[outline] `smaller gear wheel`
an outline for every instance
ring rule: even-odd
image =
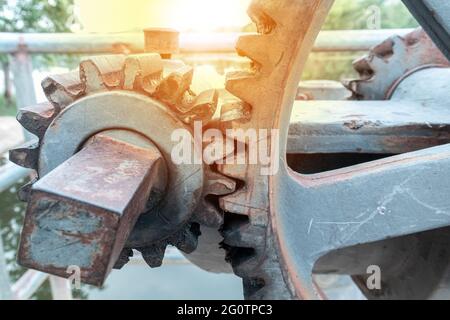
[[[218,101],[218,91],[214,89],[195,94],[190,88],[194,73],[193,69],[180,61],[162,59],[159,54],[148,53],[135,55],[109,55],[90,57],[81,62],[78,71],[48,77],[42,81],[42,86],[49,102],[25,108],[20,111],[17,118],[24,128],[37,136],[38,140],[11,151],[10,159],[17,164],[35,170],[38,177],[45,175],[47,170],[40,160],[44,138],[53,121],[69,109],[89,97],[98,97],[99,93],[105,99],[119,92],[129,92],[139,96],[149,97],[157,101],[167,108],[167,112],[174,115],[191,131],[194,121],[201,121],[204,126],[208,124],[216,112]],[[150,267],[157,267],[161,265],[166,247],[171,245],[188,254],[194,251],[197,246],[202,226],[218,229],[223,222],[223,213],[217,205],[217,197],[234,192],[235,182],[206,165],[200,165],[198,170],[192,173],[193,176],[203,175],[198,180],[201,184],[190,191],[192,202],[185,205],[185,212],[178,217],[169,223],[167,218],[160,218],[168,224],[174,224],[169,228],[157,228],[152,225],[155,214],[159,216],[160,205],[153,203],[149,204],[147,210],[140,217],[116,263],[114,268],[122,268],[133,254],[133,249],[139,250]],[[19,193],[21,200],[27,201],[33,184],[35,180],[21,188]],[[149,241],[148,233],[157,233]],[[166,197],[162,194],[155,198],[152,194],[152,199]],[[73,123],[74,128],[65,128],[69,130],[76,129],[77,124]],[[178,192],[169,189],[167,192]]]
[[[356,80],[351,80],[343,84],[353,93],[351,99],[356,100],[384,100],[389,96],[390,88],[406,74],[419,68],[423,68],[439,66],[450,66],[449,62],[421,27],[403,37],[395,36],[388,39],[371,49],[369,53],[361,58],[355,61],[353,65],[360,78]]]

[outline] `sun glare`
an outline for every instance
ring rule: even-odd
[[[245,12],[250,0],[130,0],[126,1],[120,0],[75,0],[77,14],[85,32],[119,32],[136,31],[148,27],[164,27],[174,28],[180,31],[189,32],[235,31],[249,23],[249,19]]]

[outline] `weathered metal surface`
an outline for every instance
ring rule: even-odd
[[[19,111],[17,115],[17,121],[26,129],[31,133],[35,135],[39,138],[42,138],[45,133],[45,131],[50,124],[56,114],[55,109],[51,103],[47,103],[40,104],[22,108]]]
[[[359,79],[350,81],[346,85],[353,93],[353,98],[360,100],[383,100],[387,98],[392,91],[391,88],[407,73],[424,66],[449,66],[450,64],[446,58],[439,50],[425,32],[421,29],[417,29],[404,37],[398,36],[393,36],[371,49],[369,54],[355,61],[354,66],[360,77]]]
[[[98,286],[102,285],[117,259],[139,215],[145,210],[151,192],[162,193],[167,179],[162,156],[155,147],[143,148],[99,134],[93,138],[83,149],[33,185],[21,239],[18,262],[23,266],[68,278],[67,267],[74,265],[81,269],[81,278],[84,282]]]
[[[433,0],[402,0],[418,21],[431,37],[446,56],[450,60],[450,5],[447,1]]]
[[[74,102],[79,97],[84,94],[85,90],[85,84],[80,79],[80,73],[77,71],[73,71],[68,73],[50,76],[46,78],[42,81],[41,85],[46,96],[49,102],[56,108],[60,110]]]
[[[388,154],[397,154],[414,151],[429,147],[450,143],[450,113],[447,106],[430,101],[425,102],[396,100],[398,101],[299,101],[294,104],[289,131],[287,150],[288,154],[343,153]]]
[[[228,126],[238,129],[261,129],[280,128],[282,132],[280,142],[280,152],[273,156],[285,160],[285,145],[291,108],[296,96],[301,70],[333,1],[286,1],[258,0],[252,2],[248,11],[250,16],[258,28],[259,35],[251,38],[247,37],[237,42],[237,51],[244,54],[256,64],[254,72],[235,72],[227,77],[226,89],[253,107],[250,121],[246,123],[232,122]],[[228,258],[232,264],[234,272],[244,278],[244,291],[246,298],[286,299],[299,296],[289,291],[290,283],[286,283],[283,274],[284,262],[278,258],[277,249],[272,237],[271,218],[275,213],[273,205],[284,186],[275,184],[281,173],[271,176],[262,174],[260,165],[241,165],[235,163],[231,165],[225,164],[217,167],[220,172],[243,181],[242,186],[235,193],[220,198],[220,205],[224,211],[234,213],[225,215],[224,233],[224,244],[229,253]],[[297,23],[300,16],[303,23]],[[257,146],[247,146],[252,149]],[[250,244],[250,238],[255,240]]]
[[[123,72],[123,67],[126,59],[125,55],[112,55],[106,56],[99,56],[91,57],[82,61],[80,64],[80,78],[87,93],[93,93],[113,89],[117,89],[123,82],[124,75]]]
[[[27,142],[22,146],[12,150],[10,150],[9,155],[9,159],[20,166],[31,169],[37,170],[38,165],[39,151],[39,142],[35,140]]]
[[[155,100],[139,94],[123,91],[101,93],[88,96],[79,100],[55,119],[47,130],[40,147],[39,168],[40,176],[44,176],[72,156],[87,138],[99,132],[113,128],[122,128],[132,130],[150,138],[160,151],[165,159],[171,159],[171,152],[179,142],[171,139],[172,131],[186,127],[168,108]],[[166,236],[172,234],[186,223],[199,201],[203,184],[203,164],[176,164],[168,160],[167,164],[169,173],[168,190],[172,191],[166,194],[163,202],[159,208],[159,215],[142,216],[127,244],[131,247],[138,247],[159,240],[162,234]],[[192,158],[198,157],[200,151],[191,138]]]
[[[228,90],[252,105],[252,116],[249,123],[233,125],[237,128],[274,128],[280,130],[279,151],[271,159],[280,159],[280,168],[267,178],[260,173],[261,165],[218,165],[218,171],[242,181],[242,186],[234,194],[220,198],[220,204],[227,212],[223,229],[224,241],[235,273],[244,278],[244,289],[248,298],[324,298],[313,280],[312,273],[317,260],[335,250],[424,232],[450,226],[449,211],[450,181],[444,178],[450,171],[450,144],[333,171],[309,175],[296,174],[286,165],[286,148],[288,137],[288,125],[300,75],[312,41],[307,37],[315,34],[323,20],[321,15],[332,1],[253,1],[249,12],[261,33],[259,40],[244,46],[238,41],[238,52],[243,53],[259,64],[254,73],[234,73],[227,84]],[[444,276],[450,252],[439,250],[443,255],[440,259],[433,259],[436,252],[430,249],[430,242],[424,242],[422,255],[416,259],[425,259],[425,263],[414,263],[412,267],[403,263],[395,275],[387,274],[389,282],[386,286],[392,294],[382,293],[392,298],[430,297],[441,283],[434,282]],[[438,93],[435,100],[429,99],[432,93],[411,94],[411,99],[421,105],[422,115],[427,114],[430,103],[449,100]],[[357,114],[348,114],[350,121],[344,126],[348,131],[367,130],[372,124],[358,121],[366,116],[363,108]],[[413,279],[421,276],[424,266],[437,271],[425,288],[422,282]],[[440,110],[432,121],[440,127],[446,103],[442,102]],[[275,67],[271,57],[281,51],[284,56]],[[391,120],[395,123],[401,116],[406,124],[408,116],[399,110],[398,116]],[[378,48],[389,58],[390,46]],[[299,15],[311,18],[299,25],[297,20]],[[446,82],[442,78],[435,82],[444,87],[441,93],[446,90]],[[410,102],[397,100],[389,102],[396,106]],[[341,118],[335,124],[342,127],[346,120]],[[407,78],[397,87],[408,87]],[[359,268],[369,267],[361,260]],[[314,121],[320,122],[319,111]],[[397,281],[401,273],[404,282]],[[410,84],[409,89],[419,91]],[[268,48],[267,55],[261,48]],[[305,129],[299,123],[298,130]],[[449,247],[444,242],[441,248]],[[386,115],[385,124],[390,123]],[[317,10],[320,5],[324,10]],[[425,83],[430,88],[433,84]]]
[[[124,64],[124,78],[123,89],[132,90],[135,88],[139,88],[149,94],[153,94],[160,83],[162,77],[164,66],[161,57],[157,54],[142,54],[138,55],[128,55]]]

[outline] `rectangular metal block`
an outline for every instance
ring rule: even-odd
[[[68,267],[75,266],[80,268],[82,281],[91,285],[101,286],[115,263],[138,217],[145,209],[152,187],[162,179],[159,174],[162,160],[157,149],[144,149],[107,137],[96,137],[83,149],[40,180],[33,186],[23,228],[19,253],[19,263],[23,266],[66,278],[70,276],[67,272]]]

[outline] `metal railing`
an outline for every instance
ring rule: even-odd
[[[20,108],[37,103],[32,74],[33,68],[30,54],[93,54],[127,52],[132,53],[144,52],[144,37],[142,33],[122,34],[39,34],[0,33],[0,53],[11,55],[12,72],[14,80],[15,91],[21,93],[16,96],[17,107]],[[392,35],[404,35],[413,30],[409,29],[391,29],[387,30],[358,30],[336,31],[321,31],[313,50],[319,52],[366,51]],[[10,286],[3,255],[2,241],[0,237],[0,299],[29,299],[44,282],[49,279],[54,299],[71,299],[72,295],[68,281],[64,279],[47,275],[30,269],[15,283]],[[237,38],[242,34],[236,33],[218,33],[214,34],[180,34],[180,54],[203,53],[235,53],[235,45]],[[5,191],[18,181],[28,175],[30,171],[10,163],[0,168],[0,192]],[[172,254],[175,262],[187,261],[180,255]]]

